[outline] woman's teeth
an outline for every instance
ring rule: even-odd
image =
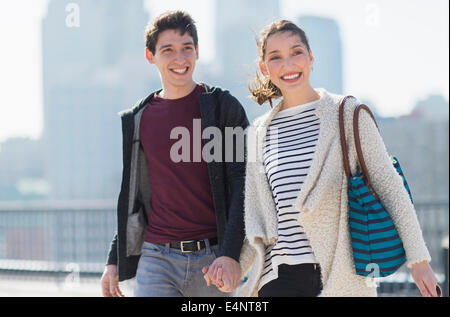
[[[301,73],[295,73],[297,74],[293,74],[285,76],[282,77],[283,80],[292,80],[297,78],[300,77]]]

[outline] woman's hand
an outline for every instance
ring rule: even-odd
[[[425,297],[437,297],[441,295],[437,293],[436,287],[439,287],[437,280],[434,273],[432,269],[427,261],[422,261],[424,262],[419,262],[413,265],[411,269],[411,274],[415,282],[421,293]]]
[[[234,291],[239,285],[240,281],[241,271],[239,263],[235,260],[229,257],[225,256],[221,256],[214,261],[210,266],[203,267],[202,272],[207,283],[207,286],[214,284],[220,291],[228,293]]]

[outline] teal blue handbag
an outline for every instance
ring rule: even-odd
[[[356,175],[351,175],[347,149],[346,147],[343,117],[345,101],[352,96],[348,96],[342,101],[339,111],[339,119],[344,166],[348,182],[348,193],[349,223],[354,262],[356,274],[363,276],[382,277],[388,276],[396,272],[406,261],[406,254],[401,240],[389,214],[383,206],[379,198],[370,184],[370,178],[364,160],[359,137],[358,119],[360,111],[364,109],[368,112],[378,128],[375,118],[369,108],[365,105],[358,106],[355,110],[353,120],[353,128],[358,159],[362,172]],[[392,156],[392,163],[396,170],[402,178],[404,186],[412,202],[412,196],[398,160]]]

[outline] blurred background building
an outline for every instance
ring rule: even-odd
[[[308,39],[314,58],[314,70],[311,75],[310,82],[313,87],[321,87],[325,88],[329,91],[338,94],[344,94],[343,79],[343,58],[341,34],[338,24],[335,20],[328,18],[312,16],[301,16],[298,20],[298,25],[304,30],[307,35]]]
[[[255,118],[264,113],[265,109],[261,107],[256,107],[254,102],[249,97],[248,83],[253,79],[257,70],[257,60],[258,52],[256,42],[260,31],[264,26],[277,18],[280,14],[279,1],[267,0],[259,1],[256,7],[253,0],[232,0],[230,1],[216,1],[215,23],[216,33],[215,39],[216,55],[215,61],[211,68],[217,70],[211,80],[231,91],[234,96],[239,99],[245,108],[249,117]]]
[[[83,0],[76,3],[83,10],[79,20],[83,27],[65,27],[67,13],[65,7],[73,1],[50,1],[47,14],[43,22],[44,131],[43,136],[46,174],[50,187],[49,198],[58,200],[101,199],[110,199],[117,196],[121,174],[121,128],[117,113],[133,104],[138,98],[146,93],[152,82],[151,74],[141,70],[146,66],[146,61],[143,57],[143,30],[148,20],[148,16],[143,10],[143,0],[133,0],[125,3],[119,0],[103,0],[97,1]]]
[[[63,283],[72,273],[98,283],[116,223],[115,206],[120,187],[122,167],[121,122],[117,112],[132,107],[135,102],[160,86],[158,74],[154,68],[149,67],[144,57],[144,29],[150,16],[144,9],[144,0],[79,0],[75,3],[83,9],[80,22],[84,27],[66,27],[68,0],[53,0],[48,3],[47,13],[42,23],[43,92],[44,106],[44,131],[41,139],[11,138],[0,144],[0,279],[22,281],[21,276],[42,277],[42,281],[56,280]],[[410,114],[397,118],[387,118],[376,115],[388,151],[399,158],[411,188],[426,239],[434,259],[432,265],[443,281],[447,273],[440,245],[443,237],[448,236],[449,148],[449,105],[447,99],[439,95],[430,94],[417,102]],[[251,121],[268,110],[268,106],[259,107],[249,99],[247,85],[256,72],[257,49],[254,40],[262,26],[280,16],[280,2],[275,0],[258,1],[258,6],[251,0],[216,1],[214,17],[216,57],[209,63],[198,64],[195,76],[197,80],[229,89],[243,104]],[[308,35],[315,60],[312,84],[340,94],[347,93],[344,84],[342,38],[339,24],[333,19],[302,14],[297,21]],[[385,295],[417,295],[408,278],[401,274],[391,281],[398,288],[390,288],[384,285],[382,289]],[[366,102],[376,112],[378,105]],[[0,287],[0,296],[8,292]]]

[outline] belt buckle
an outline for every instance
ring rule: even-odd
[[[192,241],[181,241],[180,244],[181,252],[184,253],[191,253],[201,250],[201,248],[200,241],[197,241],[197,250],[195,251],[185,251],[184,248],[184,243],[191,243],[196,241],[194,240],[190,240]]]

